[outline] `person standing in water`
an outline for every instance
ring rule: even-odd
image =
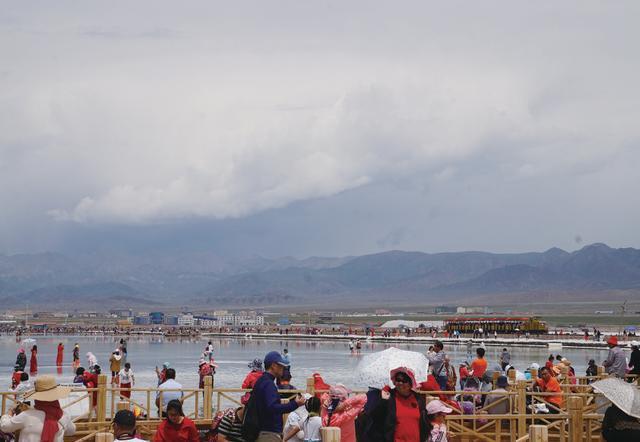
[[[64,346],[62,342],[60,342],[57,347],[57,350],[56,365],[59,367],[63,365],[63,358]]]
[[[77,368],[78,367],[80,366],[80,361],[79,350],[80,352],[79,344],[77,343],[75,343],[74,348],[72,353],[73,363],[73,367]]]
[[[20,371],[24,371],[27,363],[27,359],[25,351],[23,348],[20,348],[17,356],[15,365],[18,366]]]
[[[38,369],[37,354],[38,348],[37,350],[37,345],[33,344],[31,351],[30,366],[30,373],[33,374],[37,373]]]
[[[208,359],[208,360],[210,363],[213,359],[214,348],[212,342],[213,341],[208,341],[208,344],[206,348],[206,352]]]

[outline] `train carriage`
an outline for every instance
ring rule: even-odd
[[[548,330],[547,324],[538,317],[456,317],[445,320],[445,328],[450,334],[457,330],[462,333],[473,333],[481,328],[483,332],[503,334],[527,333],[534,335],[546,334]]]

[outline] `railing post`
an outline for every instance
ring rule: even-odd
[[[492,377],[492,383],[494,390],[496,387],[497,380],[500,375],[500,372],[498,371],[494,371]]]
[[[98,377],[98,383],[97,387],[98,389],[96,415],[96,420],[99,422],[105,422],[106,420],[107,388],[106,390],[107,380],[107,374],[99,374]]]
[[[204,419],[212,419],[212,388],[213,380],[211,376],[206,376],[204,379],[204,398],[203,403],[204,415]]]
[[[114,440],[114,435],[111,433],[101,432],[103,433],[97,433],[95,437],[95,442],[113,442]]]
[[[582,442],[584,429],[583,410],[583,398],[579,396],[570,396],[568,399],[569,425],[569,442]]]
[[[548,442],[548,430],[547,426],[543,425],[531,425],[529,428],[529,442]]]
[[[341,431],[339,427],[324,427],[320,429],[321,439],[324,442],[340,442],[341,438]]]
[[[507,373],[510,383],[515,383],[516,381],[516,370],[512,368],[513,369],[509,369]]]
[[[527,435],[526,414],[527,413],[526,406],[526,390],[527,382],[522,380],[516,383],[517,400],[518,424],[518,433],[519,437],[523,437]]]
[[[605,369],[603,366],[597,366],[597,375],[600,379],[606,376]]]
[[[313,377],[308,377],[306,383],[307,383],[307,387],[306,389],[307,393],[311,394],[312,396],[315,395],[315,381]]]
[[[530,368],[531,380],[535,383],[538,377],[538,369],[532,368],[531,370]]]
[[[118,411],[125,410],[129,410],[130,406],[130,403],[127,401],[118,401],[116,405],[117,412]]]

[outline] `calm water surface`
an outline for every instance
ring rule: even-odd
[[[257,357],[262,358],[268,351],[289,348],[292,364],[293,384],[304,389],[305,379],[315,372],[320,372],[328,383],[341,382],[349,386],[362,387],[354,383],[355,369],[361,356],[351,355],[346,342],[317,342],[230,338],[212,338],[215,349],[215,359],[219,366],[215,379],[216,387],[238,388],[247,372],[247,363]],[[132,365],[136,378],[136,387],[156,386],[155,368],[167,360],[177,372],[177,380],[186,388],[197,387],[197,362],[207,342],[207,338],[188,339],[157,337],[129,337],[128,342],[128,360]],[[86,366],[86,352],[91,351],[96,355],[104,373],[109,371],[108,358],[119,342],[120,337],[37,337],[39,374],[56,374],[61,382],[70,382],[74,376],[71,366],[71,352],[76,341],[80,344],[81,365]],[[14,337],[0,337],[0,365],[5,381],[4,387],[9,387],[18,345]],[[606,357],[607,350],[585,349],[565,349],[559,352],[572,361],[578,375],[583,375],[589,359],[593,358],[600,364]],[[513,364],[519,369],[523,369],[533,362],[544,363],[550,352],[545,348],[533,347],[529,348],[513,347],[511,351]],[[411,351],[425,351],[425,344],[402,344],[364,343],[362,354],[380,351],[392,346]],[[446,345],[445,350],[456,363],[466,360],[466,345]],[[64,365],[59,373],[55,365],[56,349],[59,341],[65,344]],[[497,364],[501,347],[487,347],[487,356],[490,367]]]

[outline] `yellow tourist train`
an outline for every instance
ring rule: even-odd
[[[457,330],[462,333],[473,333],[481,328],[483,332],[505,334],[527,333],[534,335],[546,334],[548,330],[547,324],[538,317],[456,317],[445,320],[445,328],[450,334]]]

